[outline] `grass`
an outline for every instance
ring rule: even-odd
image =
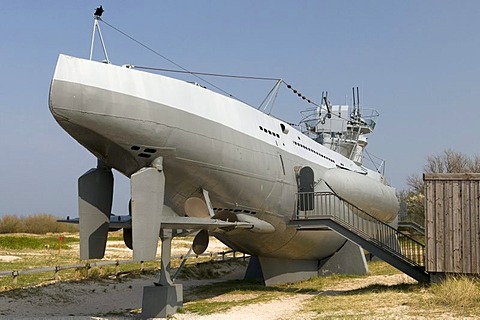
[[[204,260],[203,262],[185,266],[180,272],[180,276],[184,279],[214,279],[219,278],[228,273],[230,262],[228,261],[222,263],[216,262],[209,260],[205,260],[206,258],[201,258],[199,261]],[[243,264],[246,265],[246,263]]]
[[[462,276],[458,277],[453,276],[448,278],[443,282],[438,284],[434,284],[428,289],[426,298],[424,299],[426,304],[435,307],[444,307],[457,312],[464,316],[475,315],[480,314],[480,284],[477,279],[470,278]]]
[[[334,275],[323,277],[315,277],[305,281],[273,287],[265,287],[257,282],[245,281],[228,281],[194,288],[188,292],[182,312],[204,315],[225,312],[235,307],[271,301],[296,293],[310,294],[312,298],[306,300],[301,308],[299,315],[308,313],[315,319],[396,319],[400,317],[426,317],[430,318],[449,317],[456,318],[473,317],[480,314],[480,283],[474,280],[466,278],[450,278],[443,283],[430,286],[416,283],[404,283],[389,285],[374,283],[364,287],[349,289],[349,285],[363,279],[367,280],[371,276],[392,276],[400,274],[398,270],[381,261],[373,261],[369,263],[369,276]]]
[[[197,286],[185,292],[185,303],[182,312],[204,315],[228,311],[234,307],[262,303],[299,293],[308,294],[312,297],[303,302],[300,313],[309,313],[313,318],[332,319],[347,319],[396,318],[400,315],[407,317],[466,317],[480,315],[480,282],[465,277],[449,278],[443,283],[426,286],[415,283],[411,284],[385,285],[374,283],[361,288],[353,285],[371,276],[394,276],[401,272],[382,261],[370,261],[368,276],[337,275],[315,277],[306,281],[272,287],[266,287],[255,281],[226,281],[204,286]],[[33,267],[65,265],[83,263],[79,259],[77,250],[70,249],[79,242],[77,234],[64,235],[61,255],[58,252],[58,234],[42,236],[23,234],[21,235],[0,235],[0,254],[19,256],[20,260],[9,262],[0,262],[0,270],[21,270]],[[88,278],[98,281],[120,275],[121,279],[141,276],[139,264],[133,262],[119,266],[87,267],[59,271],[59,275],[62,280],[73,281],[83,281]],[[17,298],[34,290],[36,285],[51,283],[54,278],[54,271],[34,274],[20,274],[17,284],[12,283],[12,276],[0,277],[0,291],[10,290],[1,294]],[[221,278],[239,263],[245,267],[247,262],[210,262],[206,257],[204,263],[186,264],[180,276],[185,279],[210,279]],[[151,272],[158,272],[159,261],[145,262],[144,267]],[[109,241],[122,239],[121,233],[114,233],[109,237]],[[179,260],[172,260],[172,267],[178,265]],[[25,287],[29,289],[14,290]]]
[[[369,275],[390,275],[399,274],[402,272],[397,269],[381,260],[376,260],[368,262]]]
[[[24,234],[0,235],[0,255],[12,255],[20,259],[8,262],[0,260],[0,271],[24,270],[42,267],[49,267],[82,264],[88,263],[79,259],[78,249],[72,249],[73,246],[78,246],[79,242],[78,233],[73,234],[56,234],[42,235]],[[140,275],[140,264],[132,261],[132,263],[123,263],[118,266],[107,266],[87,268],[83,267],[75,269],[61,270],[58,274],[62,280],[102,279],[114,276],[118,273],[123,277],[135,277]],[[20,273],[16,284],[12,282],[12,275],[0,277],[0,291],[10,290],[27,286],[33,286],[44,283],[48,283],[54,280],[54,271],[31,274]],[[199,265],[187,265],[183,270],[183,276],[190,279],[215,278],[220,277],[225,274],[225,270],[210,267],[200,262],[208,262],[209,257],[202,257],[193,260]],[[144,268],[147,273],[153,271],[158,273],[159,261],[144,262]],[[123,241],[122,231],[109,233],[108,241]],[[180,259],[173,259],[171,263],[172,268],[178,267]],[[63,236],[62,250],[59,251],[58,236]],[[181,248],[186,240],[174,241],[174,247],[179,242]],[[90,264],[101,260],[89,260]]]
[[[327,319],[369,319],[374,318],[397,319],[400,314],[404,317],[422,317],[437,318],[446,316],[455,318],[474,317],[480,313],[480,283],[475,279],[464,277],[449,277],[444,283],[428,285],[413,283],[404,283],[393,285],[372,284],[359,289],[341,290],[329,289],[329,287],[341,287],[342,283],[346,283],[354,277],[349,277],[334,275],[323,278],[314,278],[291,286],[296,287],[316,289],[320,292],[303,306],[303,312],[310,312],[316,314],[316,318]],[[371,261],[369,265],[369,275],[379,275],[388,276],[399,274],[399,271],[382,261]]]
[[[242,280],[243,281],[229,281],[217,283],[211,285],[199,286],[194,288],[188,292],[183,311],[202,315],[224,312],[234,307],[271,301],[289,295],[299,293],[316,295],[325,288],[355,279],[365,278],[367,276],[345,275],[332,275],[324,277],[314,277],[305,281],[270,287],[266,287],[259,282]],[[400,272],[394,268],[388,266],[383,262],[379,261],[369,263],[372,274],[376,275],[383,274],[397,274]],[[209,270],[218,269],[218,263],[207,263],[203,265]],[[197,275],[201,275],[202,271],[187,271],[187,275],[191,272]]]
[[[380,285],[374,285],[365,288],[345,292],[333,291],[327,291],[314,297],[305,304],[303,308],[303,312],[311,312],[315,314],[320,318],[333,319],[347,319],[398,318],[399,314],[413,316],[417,316],[423,314],[413,307],[409,313],[404,311],[414,301],[422,297],[415,285],[384,286]]]
[[[16,235],[0,235],[0,249],[13,250],[30,250],[49,249],[58,250],[60,246],[59,236],[45,236],[23,235],[20,236]],[[62,249],[70,249],[70,244],[74,243],[78,243],[78,238],[74,237],[63,236]]]
[[[45,235],[18,234],[14,235],[0,235],[0,255],[12,255],[20,259],[9,262],[4,261],[0,262],[0,271],[24,270],[33,268],[61,266],[80,264],[86,265],[86,261],[81,261],[79,258],[78,249],[73,250],[71,246],[79,244],[78,234],[53,234]],[[58,274],[62,280],[100,279],[114,275],[118,272],[122,274],[139,271],[140,267],[139,263],[133,263],[126,264],[121,264],[118,269],[114,266],[95,267],[88,269],[83,267],[75,269],[61,270]],[[26,274],[21,272],[17,279],[17,284],[13,283],[11,276],[0,277],[0,291],[10,290],[27,286],[32,286],[53,281],[55,275],[54,271],[31,274]],[[149,269],[158,268],[159,262],[144,262],[144,268]],[[62,249],[59,251],[59,236],[63,236]],[[95,262],[100,260],[92,260],[89,262]]]
[[[400,316],[405,317],[426,317],[431,318],[448,317],[457,318],[471,317],[480,314],[480,284],[471,279],[463,278],[454,278],[438,285],[426,286],[419,284],[380,285],[376,284],[355,290],[339,291],[332,290],[324,292],[316,296],[304,305],[303,312],[312,312],[322,319],[369,319],[373,318],[396,319]]]
[[[120,281],[125,278],[133,278],[138,277],[143,273],[158,273],[159,268],[159,263],[155,261],[144,262],[144,271],[140,272],[140,264],[137,262],[122,264],[117,267],[113,265],[87,268],[85,263],[85,267],[81,267],[63,270],[59,271],[58,275],[62,281],[101,280],[119,276],[118,280]],[[0,277],[0,292],[50,283],[55,281],[55,275],[53,271],[30,274],[20,274],[17,279],[17,283],[12,283],[12,276]]]
[[[388,286],[389,285],[374,284],[363,288],[355,289],[348,289],[352,282],[358,279],[366,279],[370,276],[391,276],[402,273],[401,272],[382,261],[369,261],[369,274],[366,276],[342,275],[333,275],[325,277],[316,277],[306,281],[290,285],[293,287],[308,289],[316,291],[312,298],[305,303],[302,308],[302,312],[317,315],[313,318],[330,319],[347,319],[398,318],[399,309],[404,308],[410,304],[412,300],[415,300],[422,296],[423,285],[414,284],[404,284]],[[412,310],[412,315],[417,315],[416,310]]]

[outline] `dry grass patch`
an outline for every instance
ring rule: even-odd
[[[399,274],[403,273],[386,262],[379,260],[375,261],[372,261],[368,262],[368,266],[369,270],[368,274],[371,275],[390,275]]]
[[[428,290],[424,300],[426,304],[431,307],[444,308],[463,316],[480,315],[480,284],[477,280],[465,277],[448,277],[444,282],[437,284],[433,284]]]
[[[315,312],[318,318],[335,319],[397,319],[399,315],[412,317],[422,315],[413,301],[421,299],[422,295],[419,285],[411,284],[401,284],[392,286],[380,285],[372,285],[365,288],[347,291],[326,290],[305,304],[304,309],[305,312]]]
[[[193,263],[187,264],[183,267],[180,273],[180,278],[188,280],[191,279],[216,279],[228,274],[231,273],[233,268],[240,266],[246,267],[247,263],[246,261],[235,261],[231,260],[227,261],[213,261],[208,258],[203,258],[204,262],[202,259],[196,259]],[[178,259],[173,260],[178,262]]]

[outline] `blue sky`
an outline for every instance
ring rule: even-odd
[[[395,188],[404,189],[407,175],[422,172],[426,157],[449,148],[472,156],[478,154],[480,102],[480,2],[474,1],[146,1],[139,2],[100,1],[10,1],[1,4],[0,16],[0,215],[46,213],[77,216],[77,178],[96,164],[95,159],[63,131],[53,119],[48,109],[48,92],[57,57],[61,53],[88,58],[93,24],[92,12],[100,3],[105,8],[104,20],[134,37],[189,70],[283,78],[313,100],[320,101],[321,91],[328,91],[332,103],[343,103],[354,85],[360,87],[362,105],[376,108],[381,114],[374,134],[369,141],[369,152],[386,160],[386,173]],[[175,67],[120,35],[106,25],[101,24],[110,59],[115,64],[131,64],[170,68]],[[208,78],[211,82],[253,105],[258,105],[274,83],[262,82],[243,82]],[[274,114],[292,122],[299,122],[299,112],[308,107],[283,89],[274,108]],[[129,197],[129,180],[116,173],[114,213],[125,214]],[[94,59],[103,58],[97,45]]]

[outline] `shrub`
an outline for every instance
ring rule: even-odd
[[[23,223],[22,219],[14,215],[6,215],[1,218],[0,219],[0,233],[20,233],[23,227]]]
[[[24,217],[19,217],[15,215],[6,215],[0,218],[0,233],[4,234],[7,233],[22,233],[43,234],[50,233],[73,232],[77,232],[78,230],[77,226],[72,224],[60,223],[56,221],[58,218],[49,214],[37,214]]]

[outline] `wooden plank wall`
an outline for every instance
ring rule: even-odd
[[[479,206],[480,188],[480,173],[466,173],[464,174],[424,174],[425,189],[426,247],[426,272],[480,274],[480,210]]]

